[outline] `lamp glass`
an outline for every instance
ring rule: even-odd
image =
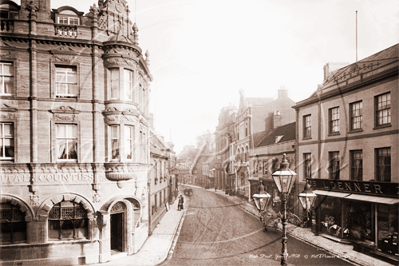
[[[299,199],[303,208],[309,210],[310,210],[311,206],[312,206],[314,201],[317,195],[312,192],[307,192],[305,191],[301,193],[298,196]]]
[[[291,190],[296,178],[296,173],[290,170],[286,171],[276,171],[272,176],[277,187],[280,193],[290,193]]]
[[[254,194],[253,197],[255,204],[259,212],[260,210],[260,212],[264,211],[271,197],[271,195],[267,193],[261,193],[259,194]]]

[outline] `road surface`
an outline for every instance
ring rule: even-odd
[[[272,230],[262,232],[262,225],[259,219],[247,213],[224,197],[200,188],[193,188],[193,195],[184,203],[187,211],[176,245],[171,256],[161,265],[165,266],[188,265],[280,265],[281,243],[281,232]],[[329,253],[290,237],[288,237],[288,250],[289,256],[288,265],[353,265],[345,261],[335,257]]]

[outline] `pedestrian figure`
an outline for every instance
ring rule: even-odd
[[[182,210],[183,208],[184,199],[182,195],[180,195],[178,203],[178,211]]]

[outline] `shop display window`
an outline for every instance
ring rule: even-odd
[[[360,241],[372,244],[374,243],[373,217],[374,217],[372,210],[371,203],[367,202],[355,201],[345,201],[344,222],[344,227],[343,236],[351,239],[356,241]]]
[[[321,233],[322,233],[337,237],[341,237],[342,224],[341,223],[341,210],[342,208],[341,199],[337,198],[330,197],[326,197],[321,200],[320,210],[321,218]]]
[[[378,240],[377,247],[379,251],[393,255],[399,257],[398,240],[398,212],[399,204],[389,205],[385,205],[379,204],[377,208],[377,213],[378,217],[377,220]]]

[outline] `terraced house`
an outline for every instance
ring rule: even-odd
[[[141,247],[148,235],[148,195],[147,172],[150,162],[148,113],[149,85],[152,79],[149,69],[148,53],[145,57],[138,43],[138,27],[129,20],[129,9],[126,0],[101,0],[94,4],[86,14],[68,5],[52,10],[49,0],[21,1],[21,6],[9,0],[2,0],[0,6],[1,19],[0,44],[0,88],[1,108],[0,112],[1,218],[0,258],[3,265],[28,265],[48,263],[62,265],[108,262],[114,253],[133,254]]]

